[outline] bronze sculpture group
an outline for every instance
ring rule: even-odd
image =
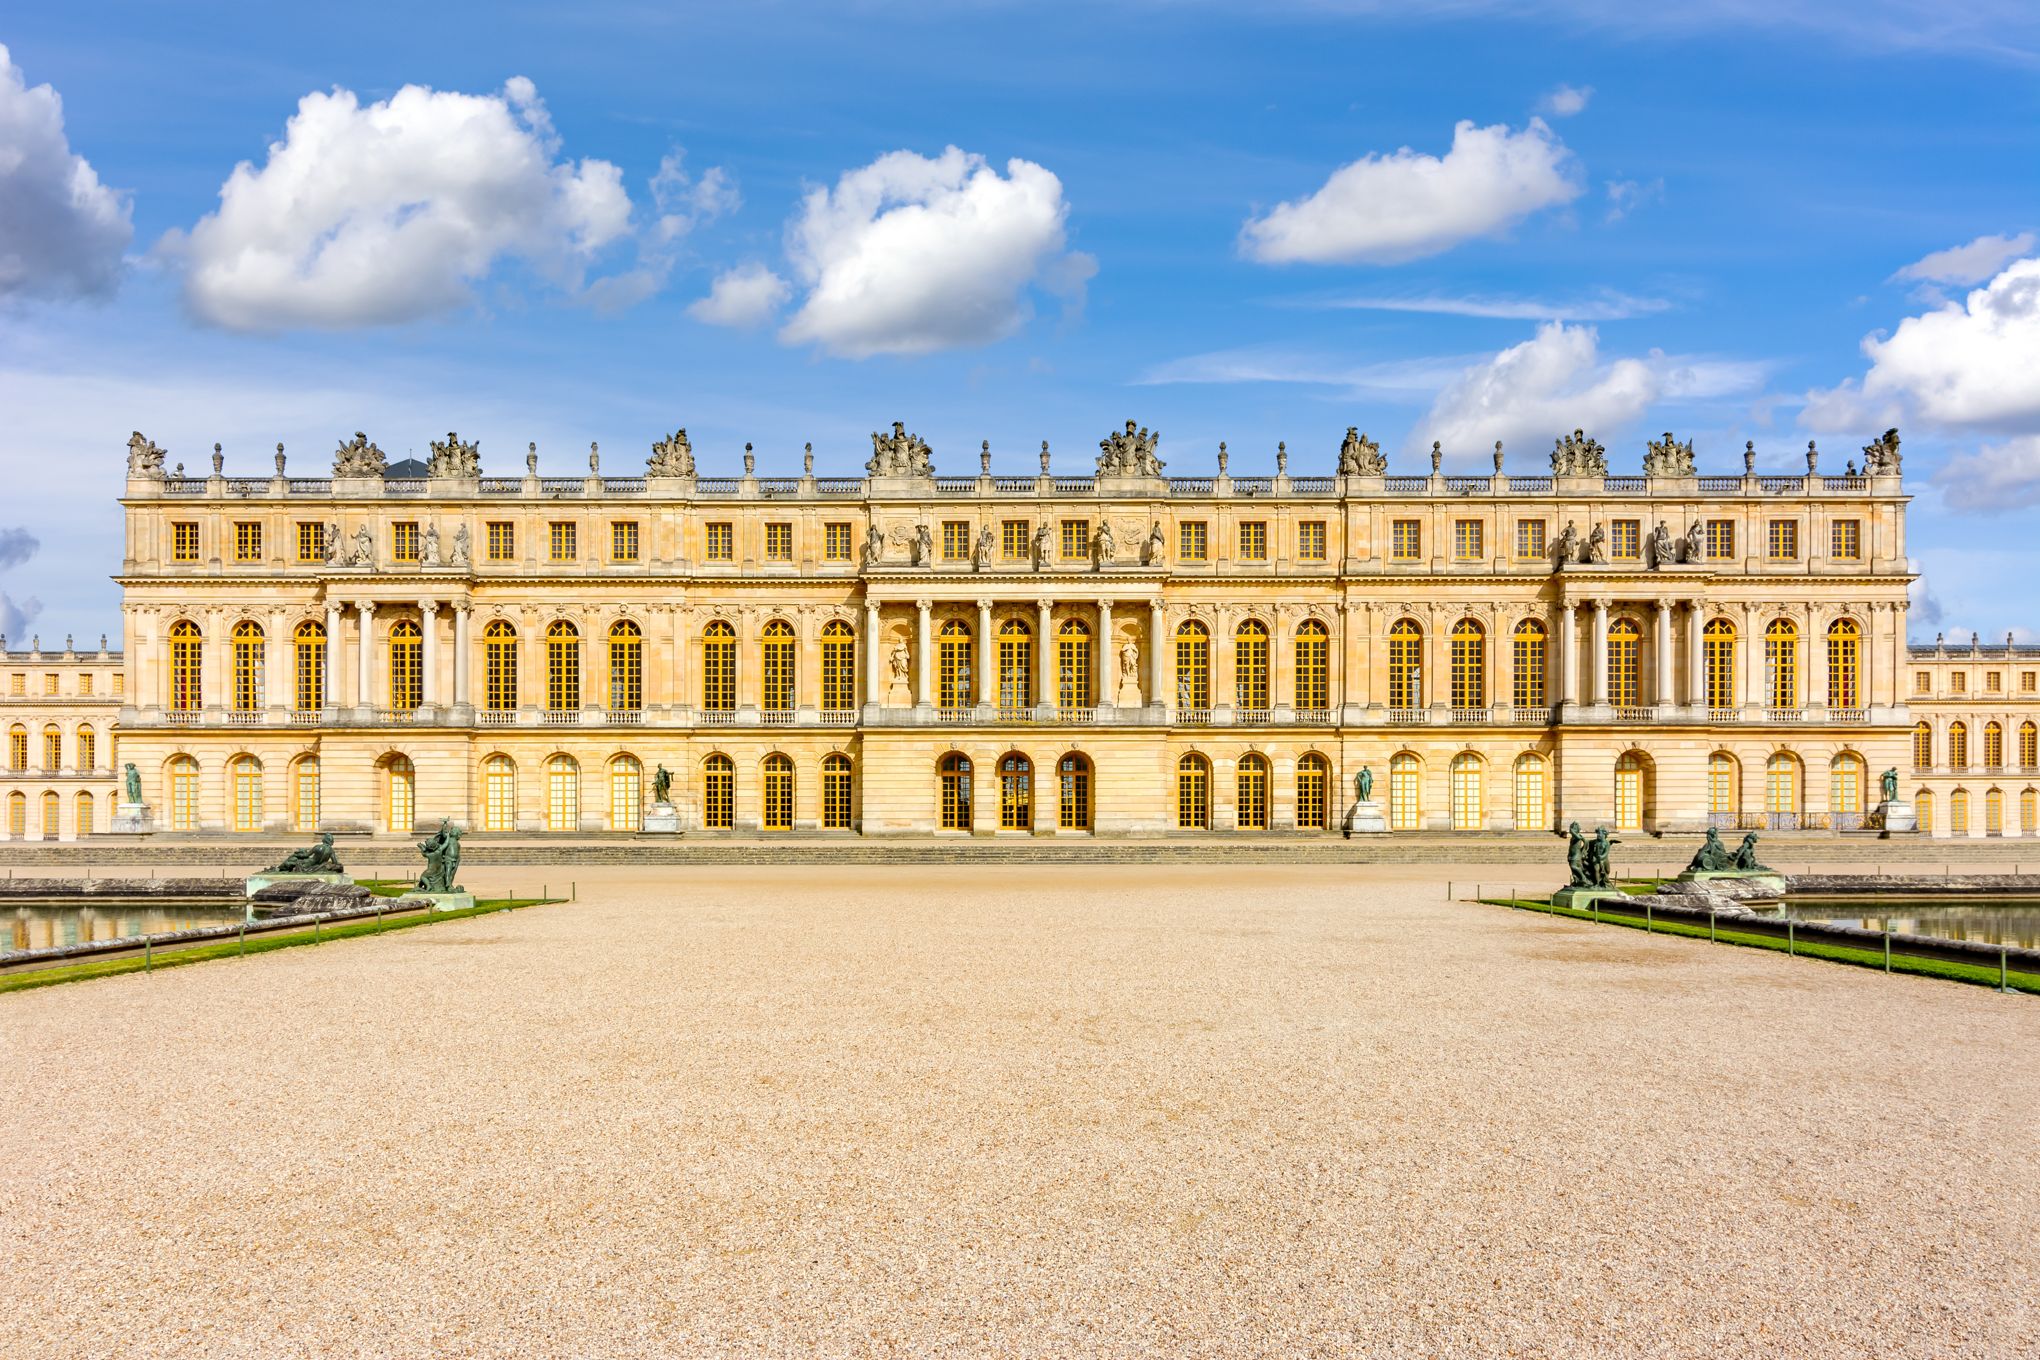
[[[1737,848],[1731,853],[1721,839],[1716,828],[1710,827],[1701,846],[1687,866],[1687,872],[1772,872],[1756,859],[1757,833],[1748,832]]]
[[[1569,824],[1567,858],[1570,875],[1569,887],[1576,888],[1612,887],[1611,851],[1614,845],[1622,843],[1619,839],[1612,837],[1605,826],[1598,829],[1592,838],[1584,837],[1578,821]]]
[[[459,892],[456,879],[460,860],[460,841],[463,831],[443,818],[441,827],[418,846],[426,861],[425,868],[414,886],[417,892],[447,894]]]
[[[291,852],[281,862],[264,872],[271,874],[312,873],[346,873],[334,851],[332,833],[323,833],[313,846]]]

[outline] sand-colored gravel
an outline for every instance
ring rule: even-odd
[[[2030,999],[1446,901],[1442,870],[835,869],[578,872],[580,902],[276,954],[0,997],[0,1356],[1183,1356],[2008,1356],[2040,1352],[2040,1008]]]

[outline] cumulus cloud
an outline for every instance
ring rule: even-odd
[[[1961,286],[1972,286],[1991,278],[2012,261],[2032,253],[2040,238],[2031,231],[2014,236],[1984,235],[1966,244],[1931,253],[1893,273],[1892,279]]]
[[[231,329],[344,328],[405,322],[466,306],[475,285],[503,260],[519,260],[564,289],[576,291],[600,251],[632,233],[632,206],[618,167],[604,160],[558,160],[559,140],[531,81],[515,76],[499,94],[472,95],[412,85],[365,107],[349,89],[306,95],[261,167],[242,161],[221,188],[219,210],[164,241],[165,253],[183,264],[186,302],[199,318]]]
[[[1002,175],[981,157],[950,146],[936,159],[900,150],[842,175],[835,186],[811,189],[787,232],[792,273],[807,290],[800,307],[779,333],[786,344],[812,343],[843,357],[917,353],[987,344],[1014,332],[1032,315],[1029,288],[1041,287],[1077,305],[1094,266],[1089,256],[1065,252],[1067,207],[1059,178],[1033,161],[1010,159]]]
[[[1865,424],[1896,423],[1905,412],[1938,427],[1988,429],[2016,433],[2040,431],[2040,311],[2040,257],[2012,262],[1962,304],[1950,303],[1902,321],[1888,339],[1872,334],[1861,343],[1871,366],[1863,378],[1809,394],[1800,422],[1813,429],[1860,428]]]
[[[70,150],[64,127],[61,100],[48,83],[30,88],[5,45],[0,43],[0,297],[61,298],[110,294],[119,280],[123,253],[132,238],[130,206],[122,196],[102,184],[90,163]]]
[[[1544,96],[1539,103],[1540,111],[1555,117],[1569,117],[1579,114],[1586,108],[1593,93],[1592,86],[1575,87],[1562,83]]]
[[[767,322],[790,297],[791,289],[785,280],[761,262],[750,262],[725,271],[714,279],[709,295],[694,302],[687,309],[690,315],[707,324],[740,328],[756,327]]]
[[[1318,309],[1352,309],[1532,321],[1555,320],[1611,320],[1628,319],[1667,311],[1672,305],[1667,299],[1642,297],[1604,289],[1592,296],[1568,298],[1545,298],[1486,295],[1449,296],[1431,295],[1403,297],[1359,296],[1300,300],[1296,305]]]
[[[1482,128],[1467,120],[1456,125],[1451,149],[1441,158],[1403,148],[1390,155],[1371,155],[1335,170],[1322,188],[1307,197],[1282,204],[1243,225],[1239,248],[1250,258],[1266,263],[1395,263],[1437,254],[1472,238],[1497,234],[1536,211],[1572,202],[1584,191],[1572,155],[1542,120],[1534,118],[1521,133],[1500,125]]]
[[[2040,505],[2040,435],[2027,435],[1979,448],[1976,452],[1953,457],[1931,479],[1942,489],[1946,505],[1960,511],[1995,513]]]
[[[39,540],[25,527],[0,529],[0,571],[24,563],[36,553],[40,546]]]

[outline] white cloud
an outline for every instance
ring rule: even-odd
[[[1625,425],[1640,415],[1663,393],[1663,379],[1650,363],[1630,357],[1602,363],[1598,350],[1598,335],[1593,327],[1548,323],[1539,327],[1535,336],[1461,373],[1441,391],[1427,416],[1412,434],[1411,444],[1424,447],[1436,439],[1451,453],[1469,457],[1500,439],[1507,445],[1528,441],[1539,446],[1560,432],[1582,427],[1590,432]]]
[[[25,527],[0,529],[0,570],[19,565],[33,557],[40,547],[40,541]]]
[[[1618,221],[1642,205],[1663,200],[1664,180],[1659,178],[1646,182],[1631,180],[1609,181],[1605,187],[1609,205],[1604,218],[1609,222]]]
[[[1466,120],[1456,125],[1452,148],[1442,159],[1403,148],[1390,155],[1371,155],[1335,170],[1322,188],[1305,198],[1282,204],[1243,225],[1240,238],[1242,253],[1263,263],[1395,263],[1437,254],[1471,238],[1496,234],[1541,209],[1570,203],[1583,190],[1571,154],[1540,118],[1519,133],[1501,125],[1481,128]]]
[[[1931,253],[1893,273],[1892,279],[1965,286],[1975,285],[1992,277],[2011,261],[2032,253],[2040,239],[2034,232],[2024,232],[2014,236],[1984,235],[1966,244]]]
[[[1593,93],[1593,86],[1574,87],[1562,83],[1544,96],[1539,103],[1540,111],[1555,117],[1573,117],[1585,110]]]
[[[1280,347],[1244,347],[1190,355],[1154,365],[1132,381],[1134,386],[1281,383],[1337,388],[1350,393],[1410,400],[1426,398],[1464,370],[1468,358],[1451,356],[1357,364],[1334,356]]]
[[[918,353],[990,343],[1017,330],[1033,312],[1026,292],[1035,285],[1076,300],[1094,267],[1088,256],[1064,253],[1067,207],[1058,177],[1036,163],[1010,159],[1003,177],[980,157],[950,146],[937,159],[899,150],[842,175],[834,188],[812,188],[787,233],[792,272],[808,290],[800,308],[779,334],[786,344],[812,343],[846,357]]]
[[[711,167],[697,180],[691,178],[684,169],[684,150],[676,148],[662,158],[658,171],[651,180],[650,187],[658,214],[656,234],[661,241],[674,240],[741,207],[741,197],[734,183],[722,167]]]
[[[1306,300],[1294,304],[1317,309],[1355,309],[1445,315],[1478,318],[1538,321],[1549,320],[1576,320],[1595,321],[1628,319],[1668,311],[1672,304],[1668,300],[1634,296],[1605,289],[1592,297],[1565,299],[1518,298],[1480,295],[1461,297],[1426,296],[1404,297],[1361,296]]]
[[[723,271],[714,281],[709,295],[690,304],[687,310],[690,315],[707,324],[743,328],[755,327],[768,321],[790,297],[791,289],[785,280],[761,262],[751,262]]]
[[[1934,474],[1933,481],[1942,488],[1944,501],[1952,510],[1995,513],[2040,505],[2040,435],[2025,435],[1952,458]]]
[[[1863,378],[1809,394],[1800,423],[1814,429],[1898,422],[1905,411],[1934,426],[2030,432],[2040,428],[2040,257],[2014,261],[1982,288],[1971,291],[1963,304],[1950,303],[1901,322],[1889,338],[1866,337],[1861,348],[1872,364]]]
[[[118,283],[123,252],[132,238],[131,209],[123,196],[101,184],[90,163],[71,152],[64,128],[61,100],[49,84],[29,88],[5,45],[0,43],[0,298],[89,296],[110,293]]]
[[[504,259],[519,259],[564,289],[578,290],[586,269],[603,248],[632,234],[632,207],[617,166],[603,160],[557,161],[558,138],[530,80],[515,76],[500,94],[472,95],[411,86],[364,108],[348,89],[306,95],[261,167],[242,161],[222,187],[220,207],[189,232],[166,235],[164,251],[184,264],[186,302],[201,319],[232,329],[339,328],[399,323],[466,306],[476,284]]]

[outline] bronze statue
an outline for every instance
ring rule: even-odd
[[[1740,871],[1753,872],[1776,872],[1756,860],[1757,832],[1748,832],[1735,852],[1733,859],[1733,868]]]
[[[264,873],[344,873],[345,869],[334,854],[332,833],[322,833],[315,845],[291,852],[280,862]]]
[[[1572,821],[1568,829],[1567,861],[1569,873],[1569,886],[1576,888],[1594,886],[1588,863],[1588,846],[1577,821]]]
[[[656,766],[653,781],[653,800],[655,805],[670,805],[670,796],[672,780],[672,773],[663,764]]]
[[[1375,780],[1370,767],[1364,765],[1356,778],[1356,787],[1359,801],[1364,802],[1370,801]]]
[[[141,779],[136,765],[130,762],[124,765],[124,786],[127,802],[133,806],[143,803]]]
[[[1896,800],[1898,793],[1898,773],[1896,768],[1888,768],[1882,774],[1880,778],[1883,800],[1888,803]]]
[[[425,869],[416,882],[416,890],[420,892],[446,894],[458,892],[457,877],[460,860],[460,841],[463,831],[443,818],[441,827],[418,847],[426,862]]]
[[[1717,829],[1709,826],[1702,847],[1697,851],[1687,867],[1687,872],[1719,872],[1733,868],[1734,856],[1721,841]]]
[[[1619,839],[1611,837],[1606,826],[1599,827],[1594,838],[1588,847],[1588,858],[1593,887],[1612,887],[1612,871],[1611,854],[1612,846],[1621,843]]]

